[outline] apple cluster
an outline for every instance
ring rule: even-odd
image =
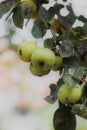
[[[61,57],[60,56],[56,56],[54,52],[50,49],[45,47],[41,48],[38,47],[36,43],[31,42],[27,41],[25,41],[19,45],[18,50],[18,54],[20,59],[25,62],[30,62],[30,70],[32,74],[38,76],[46,75],[51,71],[49,70],[57,71],[61,69],[63,61]]]

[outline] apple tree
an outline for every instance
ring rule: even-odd
[[[19,58],[25,62],[30,63],[30,71],[33,75],[40,76],[47,75],[51,70],[55,71],[60,74],[60,76],[56,82],[55,84],[49,84],[49,87],[51,91],[49,96],[45,97],[46,101],[52,104],[56,101],[58,101],[58,108],[55,112],[54,114],[53,121],[54,129],[57,130],[75,130],[76,128],[76,115],[77,115],[83,118],[87,119],[87,20],[84,16],[80,15],[81,16],[76,16],[74,12],[72,7],[72,3],[66,5],[58,3],[58,0],[52,0],[56,2],[47,9],[45,6],[50,5],[51,1],[49,0],[4,0],[4,1],[0,3],[0,18],[2,18],[2,16],[8,12],[8,16],[7,16],[6,20],[8,20],[8,17],[11,16],[15,26],[22,29],[23,27],[24,20],[27,19],[27,23],[26,24],[28,23],[30,19],[33,19],[33,26],[31,30],[31,33],[33,37],[37,39],[42,38],[45,36],[48,30],[51,32],[52,36],[51,38],[46,38],[43,43],[43,47],[41,48],[31,41],[25,41],[18,46],[18,54]],[[60,12],[65,6],[69,13],[65,16],[62,16]],[[73,27],[73,23],[74,24],[76,20],[83,22],[83,26],[79,26]],[[68,0],[63,0],[63,3],[67,1]]]

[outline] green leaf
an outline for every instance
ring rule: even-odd
[[[59,52],[60,56],[64,58],[65,57],[71,57],[69,56],[73,55],[73,49],[72,42],[68,40],[64,40],[60,46],[59,48]]]
[[[36,38],[41,38],[45,35],[46,31],[46,27],[43,21],[39,19],[35,21],[33,27],[31,31],[32,35]]]
[[[73,72],[74,74],[74,68],[68,68],[70,69],[66,69],[64,72],[63,77],[64,82],[68,85],[72,87],[76,85],[76,84],[80,82],[78,79],[79,78],[74,78]]]
[[[87,84],[85,84],[83,90],[82,98],[82,102],[85,103],[86,107],[87,105]],[[84,79],[85,79],[85,78],[84,77]]]
[[[25,8],[25,18],[29,18],[30,15],[31,17],[33,10],[34,9],[27,7],[29,8]]]
[[[53,123],[55,130],[75,130],[76,128],[76,119],[75,115],[71,113],[71,109],[65,106],[66,107],[60,107],[60,108],[56,110],[55,115],[54,113]]]
[[[49,95],[45,98],[44,99],[48,102],[52,104],[57,100],[57,96],[58,88],[56,84],[50,84],[50,86],[49,86],[51,93],[50,91],[50,95]]]
[[[16,26],[20,28],[22,28],[23,27],[24,17],[23,15],[21,6],[18,6],[14,8],[13,13],[13,21]]]
[[[72,87],[73,87],[77,84],[79,84],[82,77],[87,74],[87,68],[85,67],[79,66],[81,65],[78,65],[65,69],[63,76],[63,79],[65,83]]]
[[[40,5],[38,4],[44,4],[49,3],[49,0],[34,0],[36,4]]]
[[[87,35],[86,34],[85,28],[78,26],[75,28],[72,29],[75,31],[75,32],[77,36],[78,37],[83,36]]]
[[[64,84],[63,78],[59,78],[61,79],[58,79],[57,83],[58,89]]]
[[[0,18],[6,13],[12,9],[13,6],[14,8],[14,4],[15,0],[7,0],[9,1],[4,1],[0,3]]]
[[[87,18],[83,17],[85,16],[80,15],[78,18],[78,20],[83,21],[81,22],[86,23],[87,22]]]
[[[60,8],[61,10],[64,6],[64,5],[56,3],[54,6],[54,10],[55,14],[57,14],[58,15],[60,11]]]
[[[57,13],[59,14],[57,14],[60,22],[63,26],[68,27],[72,27],[72,26],[74,23],[76,19],[76,17],[71,6],[72,5],[68,5],[67,8],[69,12],[70,13],[66,16],[61,16],[59,12]]]
[[[87,75],[87,68],[80,66],[76,66],[74,69],[73,75],[74,77],[75,78],[80,80],[82,76],[83,77],[86,73]]]
[[[78,26],[75,28],[73,28],[74,33],[75,31],[76,36],[80,42],[81,41],[87,40],[87,24],[86,24],[82,27]]]
[[[46,40],[45,38],[43,45],[44,43],[44,47],[49,48],[50,48],[50,49],[54,47],[54,39],[52,38],[47,38]]]
[[[40,17],[46,21],[50,21],[53,17],[54,15],[54,11],[53,7],[50,7],[49,10],[47,10],[43,7],[41,6],[39,10]]]
[[[73,105],[73,106],[71,110],[72,113],[84,118],[87,119],[87,107],[85,105],[81,104],[77,104]]]

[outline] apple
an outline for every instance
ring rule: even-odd
[[[82,95],[82,86],[80,85],[76,85],[75,87],[71,88],[69,86],[69,94],[70,92],[69,97],[69,102],[74,103],[78,101],[78,99],[79,101]]]
[[[34,66],[39,69],[41,70],[42,68],[43,71],[47,71],[50,70],[55,63],[55,56],[54,52],[47,48],[39,48],[37,49],[32,53],[31,58],[31,62],[33,65]]]
[[[51,70],[43,71],[43,70],[36,67],[32,65],[32,62],[30,65],[30,69],[29,67],[31,73],[34,75],[39,76],[47,75],[50,71]]]
[[[68,102],[69,93],[67,85],[66,86],[65,84],[61,86],[58,91],[58,98],[62,103],[67,104]]]
[[[25,62],[29,62],[31,59],[31,57],[32,53],[39,47],[35,44],[37,43],[30,42],[28,41],[24,41],[23,43],[19,45],[18,50],[18,54],[19,58]]]
[[[33,18],[37,17],[38,13],[37,12],[37,6],[35,2],[33,1],[35,0],[24,0],[22,1],[25,7],[25,8],[29,8],[33,11],[32,12],[30,16],[27,17],[32,18]]]
[[[58,94],[58,98],[62,103],[66,104],[71,103],[76,103],[79,99],[80,101],[80,99],[82,95],[82,86],[78,84],[73,87],[71,87],[65,84],[63,84],[59,89]]]
[[[56,71],[61,69],[62,68],[63,60],[60,56],[56,56],[55,63],[52,68],[52,70]]]

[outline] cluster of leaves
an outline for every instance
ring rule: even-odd
[[[55,3],[51,8],[50,6],[48,10],[42,5],[45,4],[49,4],[49,0],[34,0],[37,6],[38,17],[34,18],[34,24],[31,31],[32,34],[36,39],[44,37],[47,31],[50,30],[52,34],[52,38],[47,38],[44,42],[44,46],[54,51],[55,55],[62,57],[63,61],[63,65],[60,71],[60,77],[57,82],[56,84],[50,84],[50,86],[49,86],[51,90],[50,95],[44,99],[50,103],[54,103],[57,99],[57,95],[58,91],[62,84],[66,84],[70,86],[71,87],[75,86],[77,84],[84,84],[84,90],[81,101],[79,101],[80,105],[76,107],[73,112],[71,112],[72,106],[72,104],[68,105],[65,105],[59,102],[59,107],[55,113],[54,116],[53,122],[55,130],[59,129],[62,130],[75,130],[76,126],[76,119],[75,114],[79,115],[82,117],[87,118],[87,113],[86,111],[82,112],[82,108],[87,109],[81,106],[82,104],[86,106],[87,107],[86,101],[87,97],[87,92],[86,94],[87,86],[86,78],[87,74],[87,19],[83,16],[78,16],[78,17],[75,15],[71,4],[67,6],[66,7],[66,8],[69,12],[69,14],[65,16],[60,15],[60,10],[64,8],[65,6],[61,4]],[[9,15],[12,14],[12,18],[15,25],[20,28],[23,28],[24,19],[28,18],[28,20],[32,17],[28,17],[31,15],[32,10],[27,8],[23,6],[23,3],[19,0],[6,0],[0,3],[0,19],[5,13],[9,12]],[[51,26],[50,21],[54,18],[55,14],[57,16],[58,24],[58,29],[56,29],[56,33]],[[84,23],[83,27],[78,26],[73,28],[74,23],[77,19]],[[63,1],[66,2],[66,0]]]

